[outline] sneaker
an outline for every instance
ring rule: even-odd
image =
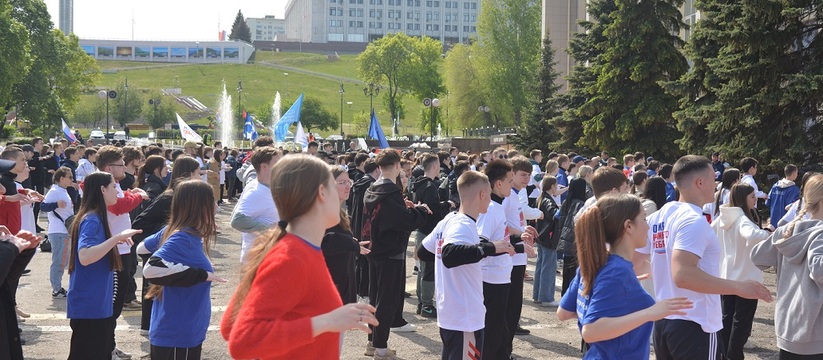
[[[423,317],[430,318],[437,318],[437,311],[435,307],[430,305],[427,305],[422,307],[420,315]]]
[[[115,348],[112,353],[112,360],[127,359],[131,359],[132,355],[128,353],[122,351],[122,350]]]
[[[418,266],[414,266],[413,271],[413,275],[418,275],[419,270]]]
[[[53,291],[52,293],[52,297],[55,298],[63,298],[63,299],[67,297],[67,291],[63,288],[61,288],[57,291]]]
[[[132,302],[125,303],[123,306],[124,309],[129,310],[141,310],[143,306],[135,301],[130,301]]]
[[[19,307],[15,307],[16,314],[20,317],[23,318],[29,318],[30,316],[31,315],[19,309]]]
[[[149,335],[149,330],[143,329],[140,330],[140,335],[146,337],[150,336]]]
[[[530,334],[530,330],[525,329],[518,325],[517,329],[514,331],[515,335],[528,335]]]
[[[375,356],[375,351],[376,349],[372,346],[372,342],[368,342],[364,353],[365,356],[371,356],[369,357]],[[389,354],[396,355],[396,350],[389,348],[387,352]]]
[[[545,307],[558,307],[559,305],[560,304],[556,301],[552,301],[550,302],[545,302],[540,304],[540,306]]]
[[[534,277],[527,273],[525,273],[524,277],[524,281],[533,281],[534,279]]]
[[[398,359],[398,358],[395,353],[390,352],[386,352],[388,353],[384,356],[381,356],[376,353],[374,354],[373,358],[377,360],[394,360]]]
[[[402,333],[415,332],[417,331],[416,326],[410,323],[408,323],[404,325],[399,327],[393,327],[392,326],[391,331],[397,333]]]

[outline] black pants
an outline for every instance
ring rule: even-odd
[[[562,280],[561,293],[561,297],[565,294],[570,285],[571,282],[576,275],[577,267],[578,267],[577,260],[575,256],[563,255]]]
[[[466,332],[451,330],[440,328],[440,336],[443,343],[443,350],[441,356],[441,360],[474,360],[481,359],[481,352],[484,335],[484,330],[482,329],[472,332]]]
[[[112,358],[112,351],[115,349],[110,345],[113,341],[114,328],[111,328],[111,322],[109,318],[101,319],[70,319],[70,326],[72,330],[72,334],[71,338],[69,360],[108,360]]]
[[[149,330],[153,303],[153,299],[147,299],[146,296],[149,290],[150,282],[144,277],[142,284],[142,291],[141,322],[141,330]],[[144,265],[147,262],[150,255],[140,255]]]
[[[403,277],[403,260],[396,259],[379,259],[371,258],[369,261],[369,271],[370,275],[369,294],[370,302],[376,309],[375,316],[379,323],[377,327],[373,327],[372,341],[375,348],[387,348],[387,343],[390,333],[390,329],[395,322],[398,312],[402,311],[404,296],[405,280]]]
[[[781,360],[823,360],[823,354],[806,355],[802,355],[791,353],[787,351],[780,349],[778,359]]]
[[[125,304],[136,300],[136,293],[137,287],[135,277],[138,264],[136,250],[138,243],[136,242],[132,247],[131,253],[121,255],[121,259],[122,263],[124,276],[121,283],[122,291],[124,297],[123,300]]]
[[[229,199],[233,199],[237,193],[237,188],[236,183],[238,182],[236,177],[226,175],[226,186],[228,190],[227,197]]]
[[[115,334],[116,322],[120,315],[121,315],[124,303],[124,295],[121,288],[122,284],[127,282],[125,278],[128,274],[124,271],[116,271],[114,281],[114,292],[113,315],[108,319],[109,323],[110,338],[109,336],[111,351],[116,348]]]
[[[717,333],[708,333],[704,332],[699,324],[688,320],[677,320],[663,319],[654,322],[653,338],[654,348],[657,360],[706,359],[713,359],[720,360],[724,359],[724,352],[723,345],[717,335]]]
[[[506,321],[508,332],[506,347],[508,354],[511,354],[513,350],[513,341],[515,334],[515,332],[519,326],[519,322],[522,311],[523,298],[524,278],[526,270],[526,265],[518,265],[513,267],[511,274],[511,285],[508,298],[506,313]]]
[[[510,355],[506,346],[509,336],[506,324],[506,313],[509,296],[509,291],[511,284],[491,284],[484,282],[483,284],[484,304],[486,309],[485,320],[484,339],[481,352],[482,360],[508,360]]]
[[[364,255],[356,254],[355,270],[355,274],[357,285],[357,295],[363,297],[369,296],[369,287],[370,283],[369,270],[369,259]]]
[[[40,212],[40,202],[35,202],[33,207],[35,223],[36,227],[40,225],[37,224],[39,214]],[[45,191],[44,184],[42,183],[32,183],[32,188],[39,193],[43,195],[45,195]]]
[[[753,321],[759,300],[746,299],[733,295],[722,295],[721,298],[723,314],[723,328],[719,333],[720,338],[726,350],[726,357],[730,360],[740,360],[744,359],[744,354],[743,347],[750,337]]]
[[[151,360],[197,360],[201,359],[202,344],[192,348],[163,347],[151,345]]]

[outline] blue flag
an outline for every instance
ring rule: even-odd
[[[383,131],[378,121],[374,111],[372,110],[371,114],[371,118],[368,135],[370,138],[378,140],[381,149],[384,149],[390,147],[387,141]]]
[[[274,126],[275,142],[284,142],[290,125],[300,121],[300,115],[304,96],[302,93],[295,102],[279,120]]]
[[[244,134],[244,138],[248,140],[257,140],[258,134],[254,125],[251,115],[244,111],[243,112],[245,115]]]

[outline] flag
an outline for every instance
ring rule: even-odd
[[[294,142],[302,145],[302,150],[303,152],[307,152],[308,146],[308,138],[303,128],[301,123],[298,121],[296,131],[295,130]]]
[[[374,111],[372,109],[371,116],[371,120],[370,122],[368,136],[374,139],[378,140],[380,149],[384,149],[389,147],[389,146],[383,131],[377,119]]]
[[[181,135],[186,141],[202,142],[202,137],[199,135],[185,123],[181,117],[176,113],[179,129],[180,127]]]
[[[78,141],[68,125],[67,124],[64,119],[61,118],[62,124],[62,130],[66,138],[69,142],[70,143],[74,143]]]
[[[274,126],[275,142],[284,142],[286,135],[291,124],[298,123],[300,120],[300,115],[304,96],[302,93],[295,102]]]
[[[251,115],[244,111],[243,110],[243,115],[245,119],[244,130],[244,138],[248,140],[255,140],[258,138],[258,134],[254,125]]]

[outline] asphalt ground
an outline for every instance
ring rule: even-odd
[[[19,307],[32,315],[25,322],[20,324],[26,344],[23,348],[26,359],[39,360],[66,359],[68,354],[71,330],[65,315],[66,299],[52,299],[48,277],[48,270],[51,260],[51,253],[38,253],[29,265],[31,273],[22,277],[17,296]],[[515,337],[514,354],[518,359],[580,359],[580,337],[575,321],[559,322],[554,314],[555,308],[540,307],[531,301],[532,282],[526,282],[524,292],[525,296],[521,325],[531,331],[530,335]],[[230,359],[225,342],[219,334],[219,323],[240,276],[239,267],[240,234],[228,226],[233,203],[220,206],[216,219],[221,232],[211,254],[216,275],[228,279],[228,283],[212,285],[212,318],[203,350],[203,359]],[[396,350],[399,358],[412,360],[431,359],[440,359],[441,341],[435,320],[415,315],[417,299],[412,297],[405,299],[404,319],[418,327],[417,331],[410,333],[392,333],[389,342],[389,347]],[[746,350],[746,359],[778,359],[773,326],[774,305],[761,302],[756,315],[752,335]],[[135,359],[148,358],[149,348],[148,338],[140,335],[140,312],[125,310],[118,322],[116,338],[118,348],[133,355]],[[371,359],[362,354],[367,341],[364,332],[348,332],[345,338],[342,359]],[[414,295],[417,277],[411,274],[414,261],[409,260],[407,264],[406,290]],[[765,284],[774,291],[775,274],[767,271]],[[533,274],[535,259],[530,259],[528,271]],[[68,274],[63,277],[63,286],[68,289]],[[44,226],[48,220],[41,217],[39,223]],[[413,249],[411,244],[408,252],[410,257]],[[139,290],[142,278],[137,278]]]

